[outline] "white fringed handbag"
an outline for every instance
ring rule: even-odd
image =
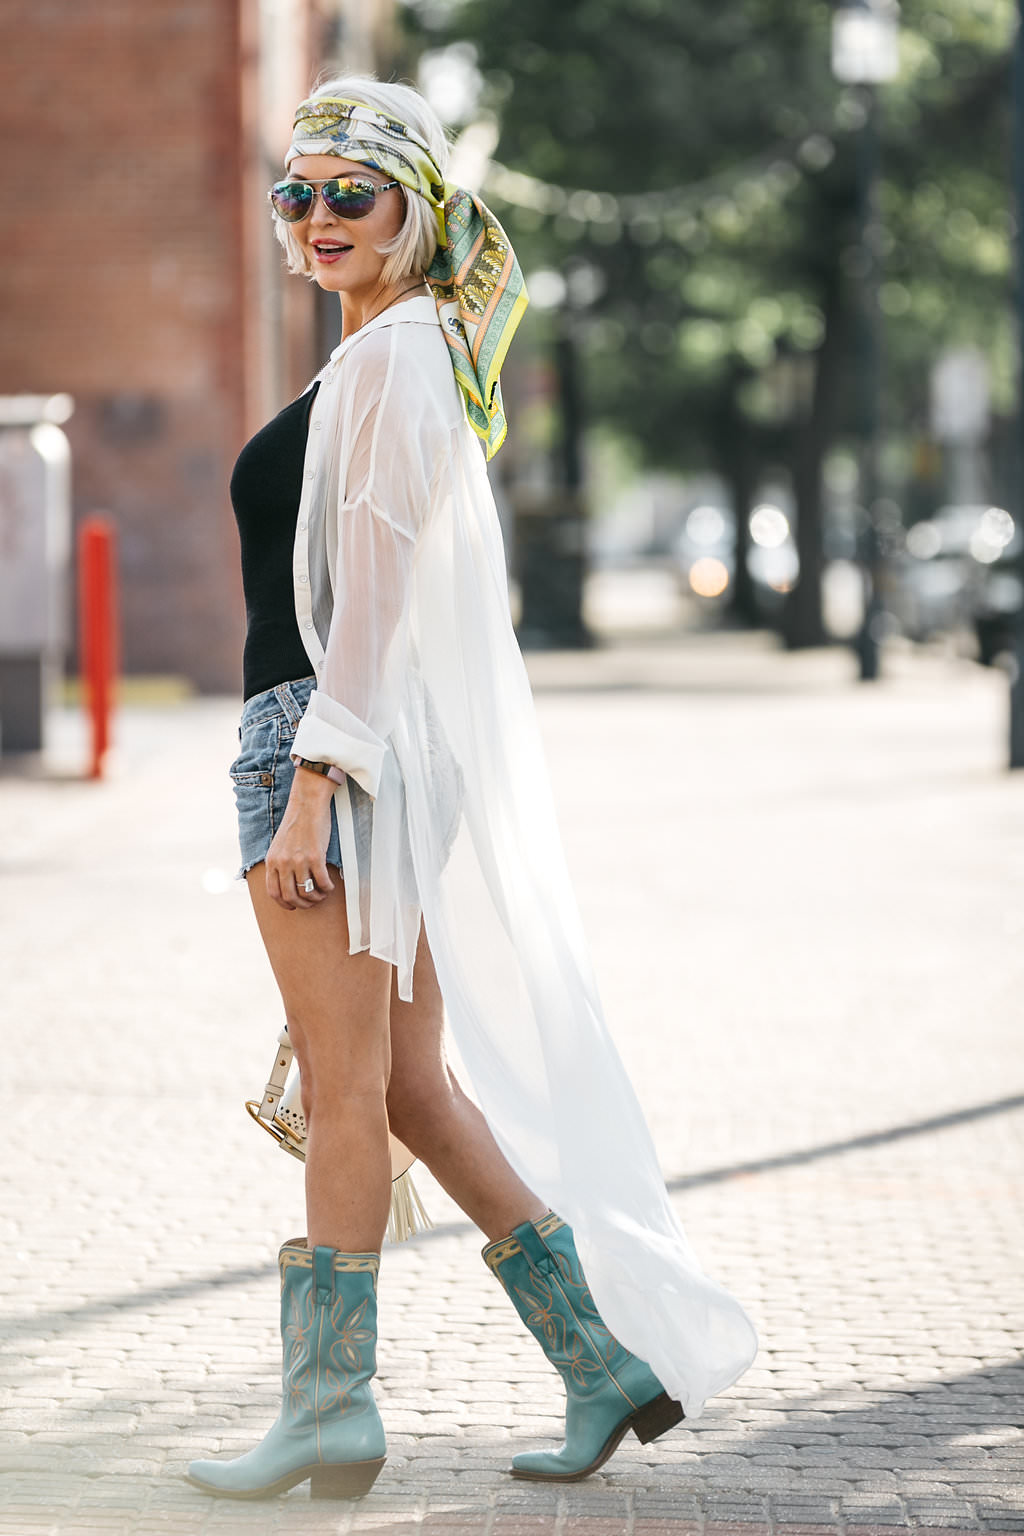
[[[266,1130],[282,1149],[304,1162],[307,1131],[305,1117],[302,1110],[299,1071],[285,1025],[281,1032],[273,1066],[261,1101],[246,1101],[246,1108],[251,1117]],[[412,1180],[411,1169],[415,1159],[406,1147],[392,1135],[390,1139],[392,1187],[387,1236],[392,1242],[404,1241],[416,1232],[430,1229],[433,1224],[424,1207]]]

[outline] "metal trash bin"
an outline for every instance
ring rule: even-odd
[[[39,751],[43,745],[47,707],[59,677],[68,636],[68,585],[71,545],[70,447],[61,426],[72,414],[74,404],[69,395],[38,396],[0,396],[0,753]]]

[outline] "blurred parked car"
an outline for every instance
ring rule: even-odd
[[[1024,538],[1010,513],[1001,508],[984,505],[953,505],[940,508],[932,518],[920,521],[907,530],[904,548],[892,556],[890,601],[903,632],[916,641],[925,641],[936,635],[967,628],[976,634],[979,661],[987,665],[1013,644],[1013,630],[1024,595],[1018,564]]]
[[[682,588],[713,606],[727,602],[736,569],[736,526],[733,511],[715,504],[696,505],[689,513],[672,549]],[[750,514],[750,545],[746,561],[759,605],[767,617],[776,610],[798,576],[799,562],[787,514],[779,506],[767,502],[757,505]]]

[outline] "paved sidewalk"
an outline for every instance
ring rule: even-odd
[[[557,1536],[862,1536],[897,1529],[1024,1531],[1023,1221],[1024,778],[1005,773],[1001,678],[943,657],[890,653],[883,684],[858,687],[843,651],[776,656],[761,639],[727,635],[531,661],[566,842],[612,1023],[645,1105],[677,1206],[704,1264],[751,1309],[763,1337],[757,1364],[697,1421],[644,1448],[633,1440],[589,1483],[556,1490],[511,1481],[509,1455],[557,1436],[560,1387],[479,1258],[480,1234],[424,1179],[437,1230],[384,1255],[379,1390],[391,1455],[373,1494],[359,1506],[311,1503],[304,1489],[262,1506],[214,1502],[179,1479],[189,1457],[250,1447],[277,1413],[276,1246],[302,1228],[300,1169],[250,1126],[240,1103],[262,1086],[279,1010],[235,866],[229,785],[237,703],[223,699],[125,712],[111,779],[95,786],[59,776],[83,756],[74,719],[61,719],[47,777],[0,776],[0,956],[8,1063],[0,1263],[0,1532],[2,1536],[397,1532]]]

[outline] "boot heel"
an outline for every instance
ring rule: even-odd
[[[663,1392],[636,1412],[633,1417],[631,1426],[639,1441],[645,1444],[654,1440],[683,1420],[684,1414],[680,1404]]]
[[[385,1463],[385,1458],[355,1463],[317,1466],[310,1473],[310,1497],[314,1499],[350,1499],[362,1497],[369,1493]]]

